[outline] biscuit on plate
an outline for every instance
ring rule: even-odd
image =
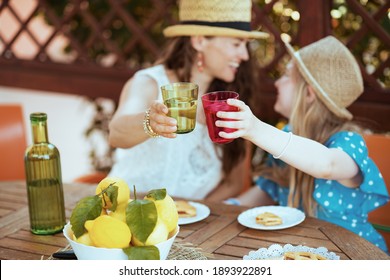
[[[182,200],[177,200],[179,201],[175,201],[176,206],[179,217],[180,218],[182,218],[195,217],[197,214],[196,208],[186,201]]]
[[[309,252],[286,252],[285,251],[283,260],[328,260],[324,256],[317,254]]]
[[[282,218],[278,216],[273,213],[269,212],[265,212],[256,216],[256,222],[257,224],[261,224],[266,226],[270,226],[279,225],[283,223]]]

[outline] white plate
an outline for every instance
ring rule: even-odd
[[[202,220],[206,218],[210,215],[210,209],[205,205],[200,203],[189,201],[188,202],[188,203],[196,208],[196,211],[197,215],[193,217],[181,218],[179,218],[178,223],[180,225],[182,225],[194,223]]]
[[[305,214],[301,211],[295,208],[280,206],[261,206],[263,207],[258,207],[247,210],[241,213],[238,217],[238,221],[240,224],[250,228],[264,230],[277,230],[292,227],[302,222],[305,218]],[[265,212],[270,212],[281,217],[283,222],[282,224],[273,226],[267,226],[256,223],[256,216]]]

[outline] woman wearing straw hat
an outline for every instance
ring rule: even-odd
[[[275,84],[279,94],[273,109],[289,119],[289,125],[280,130],[261,121],[252,114],[250,108],[241,101],[229,99],[228,103],[239,108],[238,113],[218,112],[218,117],[231,119],[235,121],[217,121],[217,126],[235,128],[239,130],[228,134],[220,131],[220,136],[227,138],[241,137],[252,142],[269,153],[266,165],[261,171],[257,183],[258,187],[253,188],[237,199],[242,203],[251,206],[277,203],[303,209],[307,214],[342,226],[365,238],[386,252],[386,245],[382,237],[367,220],[367,213],[388,202],[389,198],[383,178],[374,162],[369,158],[367,148],[361,135],[362,129],[352,122],[352,115],[346,108],[356,100],[363,91],[363,81],[359,67],[355,59],[348,49],[334,37],[329,36],[303,48],[297,52],[286,42],[286,47],[292,57],[284,75]]]
[[[197,114],[197,123],[193,132],[176,137],[176,121],[166,115],[168,111],[166,106],[162,104],[161,86],[169,83],[180,82],[193,82],[199,86],[199,97],[206,92],[216,90],[231,90],[239,92],[241,99],[248,102],[256,89],[254,62],[248,49],[249,39],[268,37],[266,33],[250,30],[251,12],[251,0],[234,0],[230,1],[218,0],[181,0],[179,7],[180,23],[166,28],[163,32],[170,40],[161,57],[154,66],[137,72],[124,86],[118,109],[111,122],[109,140],[112,146],[117,147],[116,161],[109,175],[123,178],[131,185],[135,185],[138,191],[147,191],[153,188],[166,188],[169,195],[191,199],[199,199],[222,200],[239,192],[242,184],[241,168],[245,151],[244,141],[235,141],[230,144],[215,146],[209,138],[203,112]],[[203,110],[199,101],[198,109]]]

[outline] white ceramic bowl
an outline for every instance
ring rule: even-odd
[[[101,248],[92,246],[88,246],[74,241],[72,238],[73,234],[69,221],[63,230],[63,234],[70,244],[73,250],[76,255],[78,260],[128,260],[127,255],[120,249]],[[165,260],[169,253],[171,247],[176,237],[179,232],[179,226],[178,226],[174,235],[167,240],[163,242],[159,243],[155,245],[160,251],[160,260]]]

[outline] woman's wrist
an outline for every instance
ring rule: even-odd
[[[146,110],[145,113],[143,121],[143,127],[144,131],[148,136],[153,138],[160,137],[160,135],[153,131],[153,130],[150,125],[150,108]]]

